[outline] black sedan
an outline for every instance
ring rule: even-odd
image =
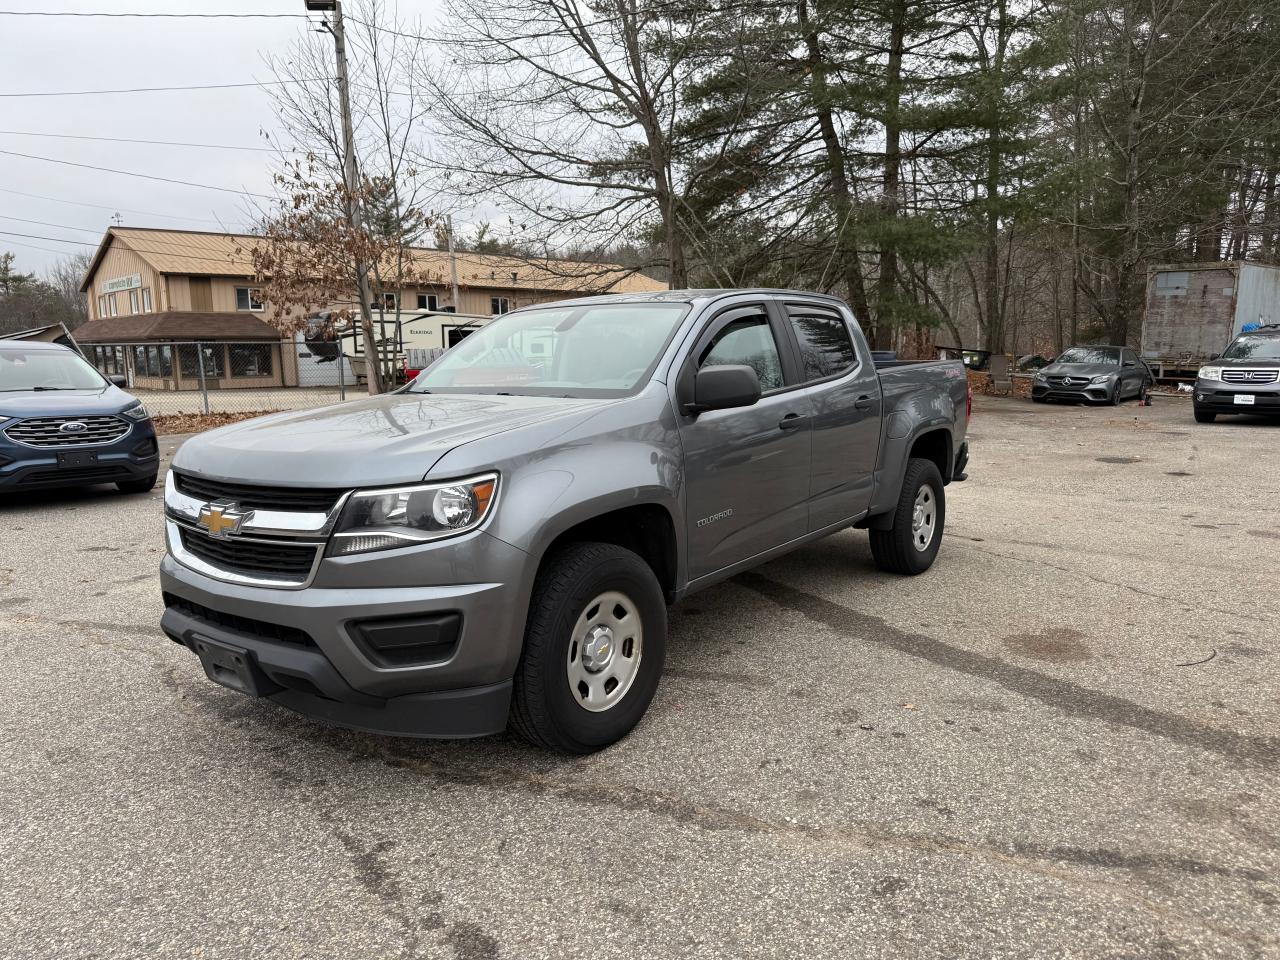
[[[1050,399],[1080,401],[1117,405],[1124,400],[1145,396],[1154,383],[1154,375],[1132,348],[1104,345],[1072,346],[1036,374],[1032,390],[1032,401],[1043,402]]]

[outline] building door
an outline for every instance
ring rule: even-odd
[[[202,278],[192,277],[189,281],[191,301],[191,308],[193,312],[213,312],[213,302],[211,284],[211,279],[206,277]]]

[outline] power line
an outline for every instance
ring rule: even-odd
[[[46,226],[50,226],[65,229],[96,234],[101,234],[102,230],[91,228],[84,228],[51,222],[20,218],[7,215],[0,215],[0,219],[16,221],[16,222]]]
[[[141,139],[24,131],[0,130],[0,135],[20,136],[122,143],[230,150],[276,153],[281,150],[285,152],[300,152],[289,148],[258,147],[245,145],[229,145]]]
[[[64,243],[81,246],[88,248],[96,248],[97,244],[89,243],[62,238],[5,231],[0,230],[0,235],[18,237]]]
[[[110,18],[184,19],[308,19],[308,14],[276,13],[164,13],[142,12],[92,12],[70,11],[22,11],[0,10],[0,16],[74,17],[83,18],[105,17]]]
[[[12,92],[0,93],[0,97],[7,98],[75,96],[122,94],[243,88],[287,85],[296,83],[301,84],[316,82],[330,82],[334,78],[326,77],[261,81],[221,84],[170,86],[87,90],[24,92]]]
[[[175,184],[271,200],[276,199],[270,196],[241,189],[223,187],[195,182],[97,166],[0,149],[0,155],[5,155],[110,173]]]
[[[153,217],[165,219],[211,224],[221,227],[226,231],[225,220],[179,216],[124,207],[69,200],[65,199],[33,194],[21,191],[0,187],[0,192],[7,193],[32,199],[36,199],[69,205],[73,205]]]

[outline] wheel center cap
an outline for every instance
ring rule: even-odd
[[[603,671],[610,663],[613,657],[615,647],[613,633],[610,627],[602,625],[598,625],[589,630],[583,642],[581,656],[583,665],[589,672],[596,673]]]

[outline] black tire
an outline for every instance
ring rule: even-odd
[[[869,530],[869,537],[873,558],[880,569],[889,572],[913,576],[924,572],[931,567],[939,550],[945,526],[945,493],[941,475],[934,462],[913,457],[908,463],[892,527],[888,530]],[[926,484],[930,486],[936,499],[936,512],[932,539],[924,549],[916,549],[912,527],[916,496]]]
[[[1031,399],[1033,403],[1042,403],[1046,402],[1046,398],[1042,397],[1037,397],[1033,395]]]
[[[1195,409],[1194,414],[1195,421],[1198,423],[1214,423],[1218,414],[1212,412]]]
[[[663,666],[667,628],[666,606],[662,588],[649,565],[632,551],[606,543],[574,543],[545,558],[535,581],[520,660],[515,675],[509,726],[514,733],[535,746],[564,753],[587,754],[608,746],[628,734],[643,716],[656,692]],[[571,688],[567,672],[574,627],[593,599],[609,590],[623,593],[634,604],[643,629],[640,659],[634,678],[619,700],[599,713],[585,709]]]
[[[158,474],[154,474],[141,479],[117,482],[116,486],[119,492],[126,494],[140,494],[149,492],[156,486],[158,478]]]
[[[1122,382],[1117,382],[1116,386],[1110,397],[1108,399],[1108,403],[1113,406],[1119,406],[1122,401]]]

